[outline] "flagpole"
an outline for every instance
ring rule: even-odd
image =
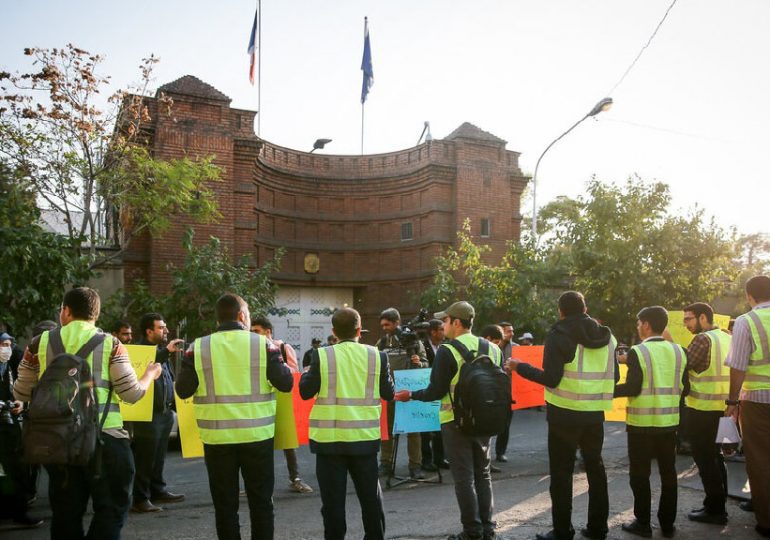
[[[261,102],[261,54],[262,50],[261,41],[261,37],[262,33],[261,28],[261,23],[263,14],[261,6],[261,0],[258,0],[258,19],[257,23],[258,27],[257,32],[257,47],[258,51],[257,82],[258,98],[257,111],[257,133],[258,137],[261,137],[261,119],[262,115]]]
[[[363,155],[364,151],[364,115],[365,105],[366,104],[362,103],[361,122],[361,155]]]

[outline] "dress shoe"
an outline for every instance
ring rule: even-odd
[[[438,465],[437,466],[442,469],[449,469],[450,467],[449,461],[445,459],[436,464]]]
[[[739,504],[739,508],[744,511],[751,512],[753,512],[753,505],[751,500],[747,500],[749,501],[743,501]]]
[[[709,513],[704,509],[700,509],[688,513],[687,517],[692,521],[704,523],[723,525],[728,522],[728,517],[727,513]]]
[[[13,519],[14,528],[35,528],[40,527],[43,523],[42,519],[32,517],[25,514],[26,515]]]
[[[483,533],[482,540],[496,540],[497,536],[495,531],[487,531]]]
[[[635,520],[634,521],[627,523],[622,524],[621,527],[623,531],[639,536],[648,538],[652,537],[652,530],[649,524],[643,524]]]
[[[432,463],[428,462],[424,462],[423,464],[422,462],[421,468],[426,471],[433,472],[437,471],[438,467]]]
[[[496,456],[496,461],[503,463],[508,462],[508,458],[503,454],[501,454]]]
[[[490,472],[493,473],[501,473],[502,471],[503,470],[498,467],[490,464]]]
[[[586,527],[587,528],[582,528],[580,532],[583,537],[588,538],[594,540],[604,540],[607,536],[607,532],[601,532],[592,530]]]
[[[467,533],[463,531],[463,532],[456,534],[449,535],[446,540],[482,540],[482,537],[478,536],[472,536]]]
[[[536,533],[536,540],[561,540],[562,537],[557,536],[553,529],[546,533]],[[572,538],[572,535],[570,535],[565,538]],[[571,533],[574,534],[574,531]]]
[[[761,536],[770,538],[770,527],[763,527],[757,524],[755,527],[755,531]]]
[[[130,511],[136,513],[149,513],[162,511],[162,508],[154,505],[148,500],[136,502],[130,507]]]
[[[185,500],[185,494],[176,494],[166,491],[167,492],[160,493],[156,495],[151,497],[152,503],[174,503],[181,502]]]
[[[671,527],[667,527],[665,528],[661,527],[661,533],[663,537],[668,538],[673,538],[675,535],[676,531],[676,527],[672,525]]]

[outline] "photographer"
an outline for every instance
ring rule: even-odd
[[[0,476],[0,519],[7,518],[12,518],[16,527],[32,528],[42,525],[42,520],[29,517],[27,513],[27,500],[25,494],[25,469],[20,459],[21,431],[19,416],[22,410],[22,402],[15,399],[12,393],[12,373],[9,363],[14,338],[3,332],[0,336],[0,464],[4,473],[4,477]]]
[[[412,328],[408,326],[401,328],[401,316],[396,308],[388,308],[380,314],[380,326],[385,335],[377,342],[377,349],[386,352],[392,370],[425,368],[429,367],[425,348]],[[381,475],[388,475],[392,473],[393,464],[392,459],[394,447],[392,436],[395,409],[391,401],[387,410],[389,437],[388,441],[382,441],[379,470]],[[407,438],[407,448],[409,459],[409,469],[410,477],[417,479],[425,479],[422,471],[421,438],[420,433],[408,433]]]

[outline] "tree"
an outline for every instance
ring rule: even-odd
[[[103,311],[102,324],[110,325],[119,320],[137,321],[142,314],[151,311],[159,311],[164,314],[169,328],[181,328],[182,335],[192,339],[211,333],[216,327],[215,304],[221,293],[231,292],[242,296],[252,312],[266,312],[273,306],[277,287],[270,279],[270,275],[279,269],[283,250],[277,250],[275,258],[254,269],[246,257],[233,263],[229,252],[216,237],[211,237],[206,245],[200,246],[193,245],[194,233],[192,229],[188,229],[183,240],[185,255],[183,264],[179,267],[169,266],[168,271],[173,275],[171,291],[168,295],[153,295],[142,281],[137,281],[131,290],[118,292]]]
[[[203,222],[217,218],[216,204],[207,183],[218,179],[220,172],[209,157],[201,159],[160,160],[153,157],[142,146],[149,138],[144,128],[150,120],[150,112],[145,99],[157,57],[144,58],[140,65],[140,83],[134,87],[114,92],[102,103],[109,88],[109,78],[98,71],[103,58],[69,44],[61,49],[26,48],[23,53],[31,58],[31,72],[0,75],[0,155],[32,189],[44,209],[59,214],[66,225],[66,234],[78,252],[87,257],[92,269],[120,255],[134,237],[145,231],[158,235],[169,226],[167,215],[181,213]],[[158,96],[159,114],[169,114],[174,102],[162,93]],[[111,213],[120,213],[123,227],[116,231]],[[108,254],[97,249],[108,244],[119,247]]]
[[[66,287],[85,283],[92,274],[86,261],[77,256],[71,239],[45,231],[37,223],[39,215],[33,192],[17,179],[13,170],[0,161],[0,244],[3,254],[0,264],[0,319],[15,332],[17,338],[22,336],[25,331],[40,320],[54,318]]]
[[[683,215],[671,215],[669,187],[661,182],[647,183],[633,176],[622,186],[600,182],[595,178],[588,182],[586,194],[575,199],[561,198],[545,206],[540,214],[545,225],[547,246],[553,257],[557,257],[567,270],[573,288],[585,293],[591,314],[612,327],[619,339],[630,341],[635,337],[635,314],[646,305],[662,305],[676,310],[695,300],[709,301],[723,293],[738,273],[732,243],[726,232],[697,208]]]

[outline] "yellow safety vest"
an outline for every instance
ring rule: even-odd
[[[106,405],[108,410],[103,429],[118,429],[123,427],[123,422],[120,412],[117,395],[113,393],[109,404],[106,404],[110,386],[109,373],[109,361],[113,346],[113,336],[105,335],[104,341],[86,358],[96,385],[96,396],[98,403],[98,420],[100,421]],[[66,353],[74,354],[96,334],[100,331],[91,323],[85,321],[75,320],[60,329],[60,333]],[[39,343],[38,356],[40,368],[39,377],[42,377],[47,365],[47,359],[55,356],[50,346],[49,337],[49,332],[45,331],[41,336]]]
[[[197,339],[194,344],[194,363],[199,383],[193,398],[194,411],[202,440],[205,444],[230,444],[262,441],[274,437],[276,406],[274,389],[267,378],[267,338],[245,330],[232,330],[219,332]]]
[[[731,336],[719,329],[714,329],[704,333],[710,341],[710,360],[709,367],[701,373],[689,372],[690,382],[690,392],[685,398],[686,405],[691,408],[702,411],[725,411],[725,401],[729,396],[729,387],[730,383],[729,370],[724,364],[731,343]]]
[[[545,400],[552,405],[576,411],[603,411],[612,410],[612,403],[615,380],[614,375],[616,339],[611,335],[610,341],[606,347],[591,349],[578,344],[575,358],[564,365],[564,372],[561,380],[556,388],[545,388]]]
[[[742,389],[746,391],[763,390],[770,390],[770,346],[768,342],[768,335],[770,331],[770,308],[753,310],[741,316],[748,322],[755,350],[750,357]]]
[[[641,394],[628,398],[627,417],[627,425],[642,427],[667,427],[679,425],[679,405],[681,393],[683,389],[682,378],[686,356],[683,348],[676,344],[661,339],[661,341],[649,341],[632,347],[638,357],[643,375]]]
[[[457,365],[457,370],[450,383],[449,392],[442,397],[440,406],[439,417],[440,423],[442,424],[454,421],[454,415],[452,403],[455,388],[459,379],[460,370],[464,361],[459,351],[453,347],[450,343],[444,343],[440,347],[447,347],[452,353]],[[457,338],[470,351],[474,353],[474,357],[478,353],[480,345],[480,338],[474,335],[469,332]],[[497,345],[489,342],[489,348],[488,355],[497,365],[502,367],[502,353]]]
[[[352,442],[380,440],[381,399],[379,389],[381,366],[379,354],[375,347],[348,341],[328,347],[318,348],[319,365],[321,377],[321,386],[309,418],[309,438],[319,443],[342,442]]]

